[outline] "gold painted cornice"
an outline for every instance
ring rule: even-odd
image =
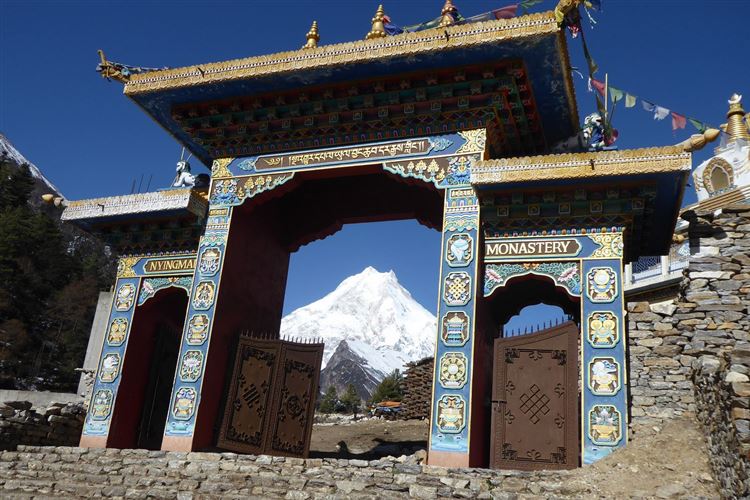
[[[543,12],[507,19],[494,20],[463,25],[444,27],[368,40],[356,41],[234,60],[133,74],[125,86],[125,94],[132,95],[170,89],[271,75],[307,69],[381,60],[391,57],[416,54],[462,47],[489,44],[503,41],[556,33],[560,31],[553,12]]]
[[[475,185],[509,182],[520,182],[545,180],[590,178],[604,176],[615,176],[670,172],[689,171],[691,167],[691,154],[682,150],[680,146],[668,146],[651,148],[562,154],[488,160],[477,162],[472,168],[471,183]]]

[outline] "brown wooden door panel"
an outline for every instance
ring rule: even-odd
[[[578,330],[573,322],[568,323],[529,335],[495,340],[494,351],[491,458],[491,467],[503,469],[556,469],[578,467],[578,348],[577,344]]]
[[[323,350],[323,344],[304,344],[279,340],[242,337],[239,341],[231,383],[217,445],[221,448],[242,453],[267,454],[306,457],[308,453]]]
[[[275,415],[270,436],[270,453],[276,455],[301,456],[308,457],[309,446],[315,402],[318,389],[319,376],[323,350],[321,344],[288,344],[284,345],[284,356],[278,367],[277,377],[279,389],[276,393],[276,399],[274,403]]]
[[[223,422],[218,441],[219,447],[245,453],[261,454],[265,448],[267,421],[273,394],[272,388],[280,346],[267,341],[247,342],[241,340],[238,346],[232,380],[227,400]]]

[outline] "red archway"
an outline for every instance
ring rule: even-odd
[[[215,439],[212,422],[220,416],[222,388],[226,387],[232,351],[238,334],[243,331],[277,335],[280,326],[290,254],[303,245],[336,233],[346,223],[412,219],[437,230],[442,229],[444,192],[430,183],[414,179],[407,179],[384,171],[380,165],[296,173],[293,179],[271,191],[258,195],[235,208],[233,212],[212,334],[211,347],[204,376],[201,404],[197,416],[194,441],[199,448],[213,446]]]

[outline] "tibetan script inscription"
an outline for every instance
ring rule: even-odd
[[[144,270],[146,274],[156,273],[188,271],[194,271],[195,267],[195,257],[191,256],[191,257],[176,258],[170,259],[156,259],[147,261],[144,266]]]
[[[260,157],[255,161],[254,168],[258,171],[286,168],[307,167],[343,162],[371,160],[390,159],[399,156],[425,154],[431,150],[432,146],[428,139],[417,139],[370,146],[356,147],[344,147],[297,154],[284,154]]]
[[[500,257],[507,258],[526,257],[571,256],[577,255],[581,249],[580,243],[575,239],[551,239],[547,240],[498,241],[490,241],[485,244],[485,258],[496,258]]]

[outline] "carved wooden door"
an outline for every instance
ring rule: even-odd
[[[494,360],[491,449],[491,467],[498,469],[567,469],[577,467],[579,462],[578,373],[578,330],[575,323],[569,322],[539,332],[518,337],[496,339],[494,345]]]
[[[323,350],[323,343],[298,343],[279,340],[242,337],[239,342],[223,420],[217,444],[221,448],[242,453],[265,454],[306,457],[308,453]]]

